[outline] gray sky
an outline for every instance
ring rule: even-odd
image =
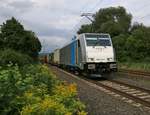
[[[80,17],[81,13],[86,12],[90,12],[95,13],[98,9],[111,6],[124,6],[127,10],[127,12],[131,13],[133,16],[133,21],[137,21],[145,24],[146,25],[150,25],[150,0],[0,0],[0,24],[2,24],[5,20],[10,18],[13,16],[16,18],[24,25],[26,29],[31,30],[35,32],[39,38],[43,46],[43,50],[46,51],[51,51],[62,46],[71,40],[72,36],[76,34],[75,33],[77,29],[81,24],[88,23],[88,20],[84,18]]]

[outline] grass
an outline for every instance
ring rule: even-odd
[[[124,63],[118,63],[118,65],[119,69],[123,69],[136,70],[143,71],[150,72],[150,63],[142,63],[144,62],[138,63],[130,62],[126,62]]]

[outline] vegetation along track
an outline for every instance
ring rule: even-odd
[[[120,69],[119,72],[124,73],[130,74],[134,75],[139,76],[149,77],[150,79],[150,72],[138,71],[134,70]]]
[[[118,95],[125,98],[126,99],[128,100],[126,101],[132,101],[134,104],[134,102],[138,104],[135,105],[139,104],[141,106],[148,107],[150,110],[150,90],[141,88],[139,87],[133,86],[128,84],[113,80],[95,80],[91,79],[81,76],[76,76],[74,77],[79,77],[84,80],[86,80],[86,81],[94,84],[97,85],[97,86],[107,90],[108,91],[114,94],[114,95]],[[60,70],[63,72],[67,73],[71,76],[74,74],[70,73],[69,73],[63,70],[59,69]]]

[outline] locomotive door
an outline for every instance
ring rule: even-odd
[[[77,40],[76,47],[76,65],[78,65],[79,66],[81,62],[81,58],[82,60],[81,55],[81,47],[80,40]]]

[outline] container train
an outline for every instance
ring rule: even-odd
[[[49,54],[49,58],[50,60],[46,62],[50,62],[52,64],[60,66],[58,67],[67,68],[68,70],[75,71],[76,71],[80,73],[83,73],[89,76],[94,77],[101,77],[103,74],[108,73],[116,72],[117,70],[117,65],[115,57],[115,54],[111,38],[109,34],[105,34],[101,33],[102,34],[96,33],[84,33],[75,37],[75,39],[70,43],[61,48],[54,51],[53,53]]]

